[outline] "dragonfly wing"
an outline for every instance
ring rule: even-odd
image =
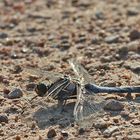
[[[84,84],[89,83],[94,83],[93,79],[92,79],[87,70],[74,59],[71,59],[69,62],[69,63],[77,76],[77,77],[82,78],[83,78],[83,82]]]
[[[52,82],[55,82],[58,78],[63,77],[64,77],[63,74],[52,72],[50,72],[44,69],[39,68],[35,68],[27,67],[29,68],[24,68],[24,72],[25,72],[29,74],[38,76],[42,78],[42,79],[46,79]]]
[[[77,91],[78,95],[76,104],[75,105],[74,112],[74,116],[76,121],[80,126],[84,127],[88,127],[92,126],[94,121],[101,117],[102,118],[105,113],[104,109],[103,108],[105,104],[105,100],[101,97],[98,95],[96,95],[92,93],[92,96],[90,93],[88,94],[86,93],[85,95],[85,91],[86,92],[90,92],[85,90],[87,89],[83,88],[85,87],[77,86]]]

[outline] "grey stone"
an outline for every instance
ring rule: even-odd
[[[118,126],[112,126],[108,128],[103,132],[103,135],[106,137],[110,137],[112,134],[113,133],[117,131],[118,129],[119,131]]]
[[[15,89],[8,94],[8,98],[10,99],[14,99],[19,98],[23,96],[23,93],[21,89],[19,88],[17,88]]]
[[[105,42],[109,44],[113,43],[117,43],[119,40],[119,36],[117,35],[113,35],[109,36],[105,38]]]
[[[104,107],[105,110],[115,111],[119,111],[123,110],[124,106],[122,103],[116,100],[108,100]]]
[[[0,123],[3,122],[8,123],[8,119],[7,115],[3,114],[0,114]]]
[[[4,33],[5,32],[0,32],[0,39],[4,39],[8,37],[8,34]]]
[[[131,16],[135,16],[139,14],[139,11],[134,7],[130,7],[132,8],[127,9],[127,15]]]
[[[135,61],[131,62],[133,61],[129,62],[125,62],[124,67],[133,71],[137,73],[140,73],[140,62]]]
[[[101,11],[96,11],[95,15],[97,19],[101,19],[101,20],[105,19],[105,16],[103,12]]]
[[[129,51],[139,52],[138,51],[140,52],[140,42],[137,40],[133,41],[132,41],[127,44],[126,45],[126,46],[128,50]]]

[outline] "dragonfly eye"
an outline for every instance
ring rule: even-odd
[[[38,96],[43,97],[46,93],[48,89],[48,86],[43,83],[41,83],[37,85],[35,89],[36,92]]]

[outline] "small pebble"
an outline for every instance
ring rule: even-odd
[[[5,101],[6,101],[4,97],[2,96],[0,96],[0,102],[2,106],[2,102]]]
[[[139,31],[135,29],[131,31],[129,35],[130,40],[132,41],[138,39],[140,39],[140,31]]]
[[[121,47],[118,51],[120,57],[122,58],[128,54],[128,48],[124,46],[125,47]]]
[[[113,133],[118,130],[118,126],[112,126],[108,128],[103,132],[103,135],[106,137],[110,137],[112,134]]]
[[[136,125],[140,125],[140,120],[134,119],[136,120],[132,120],[131,123],[131,124]]]
[[[32,33],[37,31],[38,30],[34,27],[29,27],[28,29],[27,27],[27,31]]]
[[[137,40],[133,41],[132,41],[125,45],[127,46],[124,47],[127,47],[128,51],[140,52],[140,42]]]
[[[99,44],[100,42],[100,38],[98,36],[94,36],[91,41],[92,44]]]
[[[127,61],[126,63],[125,61],[124,67],[133,71],[137,73],[140,73],[140,62],[136,61]]]
[[[62,40],[68,40],[69,39],[69,35],[68,34],[64,34],[59,38]]]
[[[107,123],[103,120],[101,119],[97,121],[94,125],[95,128],[98,129],[107,128]]]
[[[112,80],[106,80],[100,83],[102,84],[100,85],[104,86],[115,87],[116,86],[116,82]]]
[[[85,132],[84,128],[80,128],[78,134],[81,135]]]
[[[35,83],[30,83],[26,85],[26,90],[31,91],[33,91],[35,89],[36,85]]]
[[[119,119],[117,118],[113,118],[113,120],[115,123],[119,123]]]
[[[71,43],[62,43],[60,46],[62,51],[65,50],[69,49],[71,45],[69,44]]]
[[[74,127],[75,126],[73,122],[71,125],[71,127]]]
[[[4,136],[4,131],[0,129],[0,136]],[[1,126],[0,125],[0,127],[1,127]]]
[[[96,11],[95,15],[97,19],[103,20],[104,19],[105,19],[104,13],[101,11]]]
[[[15,139],[16,140],[21,140],[21,137],[20,136],[16,136]]]
[[[138,10],[134,7],[130,7],[132,8],[127,9],[127,15],[130,16],[135,16],[139,14],[139,10]]]
[[[74,46],[78,49],[83,49],[85,46],[81,43],[77,44]]]
[[[7,107],[5,110],[5,113],[13,113],[11,114],[19,113],[19,108],[15,106],[9,106],[11,107]]]
[[[109,44],[113,43],[117,43],[119,40],[119,36],[117,35],[112,36],[114,35],[110,36],[109,36],[105,38],[105,42]]]
[[[105,110],[118,111],[119,111],[123,110],[124,106],[122,103],[116,100],[109,100],[104,107]]]
[[[100,60],[102,63],[111,62],[112,60],[112,56],[102,56],[101,55]]]
[[[8,37],[8,34],[1,32],[0,33],[0,39],[4,39]]]
[[[14,99],[19,98],[23,96],[23,93],[21,89],[19,88],[17,88],[15,89],[8,94],[8,98],[10,99]]]
[[[30,49],[23,47],[25,48],[22,48],[21,52],[23,53],[27,53],[29,50]]]
[[[61,131],[61,135],[64,137],[68,137],[68,133],[65,131]]]
[[[14,120],[16,121],[14,122],[18,122],[19,118],[19,116],[15,116]]]
[[[14,52],[12,53],[11,54],[11,58],[13,59],[17,59],[19,56]]]
[[[8,95],[10,92],[10,90],[6,88],[4,88],[3,91],[3,93]]]
[[[55,130],[54,129],[50,129],[48,132],[47,136],[48,138],[52,138],[56,136],[57,135]]]
[[[22,67],[19,65],[15,65],[13,69],[13,73],[16,74],[20,73],[21,71],[22,73]]]
[[[0,114],[0,123],[3,122],[8,123],[8,119],[7,115],[3,114]]]

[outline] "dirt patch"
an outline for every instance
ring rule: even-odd
[[[49,82],[49,79],[46,79],[47,73],[39,74],[40,77],[36,77],[34,73],[30,74],[23,73],[26,67],[33,67],[33,69],[44,68],[50,72],[57,72],[73,75],[73,74],[67,60],[74,58],[78,60],[92,76],[93,80],[97,85],[112,86],[125,86],[129,85],[136,86],[140,86],[140,67],[139,63],[140,59],[140,47],[139,40],[140,36],[139,23],[140,19],[139,6],[140,8],[139,2],[134,0],[128,1],[123,1],[119,0],[115,1],[109,0],[110,1],[82,0],[71,0],[67,1],[61,0],[43,0],[39,1],[35,0],[26,0],[22,1],[10,0],[2,0],[0,3],[0,66],[0,106],[0,140],[23,139],[40,139],[38,140],[47,139],[48,135],[60,140],[65,139],[110,139],[114,138],[135,139],[139,139],[140,132],[139,127],[140,127],[139,106],[139,98],[137,94],[133,94],[133,99],[130,110],[129,112],[130,105],[124,95],[118,95],[114,94],[110,95],[106,94],[103,95],[107,100],[114,99],[120,100],[121,104],[125,104],[123,111],[110,111],[110,115],[102,117],[104,121],[99,121],[100,124],[84,129],[74,123],[73,111],[75,100],[70,101],[66,106],[64,112],[60,112],[56,101],[49,101],[39,97],[32,103],[28,103],[27,100],[30,99],[36,95],[33,89],[36,83],[41,82]],[[20,115],[23,106],[28,106],[27,111],[22,115]],[[12,98],[7,97],[17,88],[20,93],[12,93]],[[101,126],[98,128],[95,126]],[[54,76],[48,75],[50,77]]]

